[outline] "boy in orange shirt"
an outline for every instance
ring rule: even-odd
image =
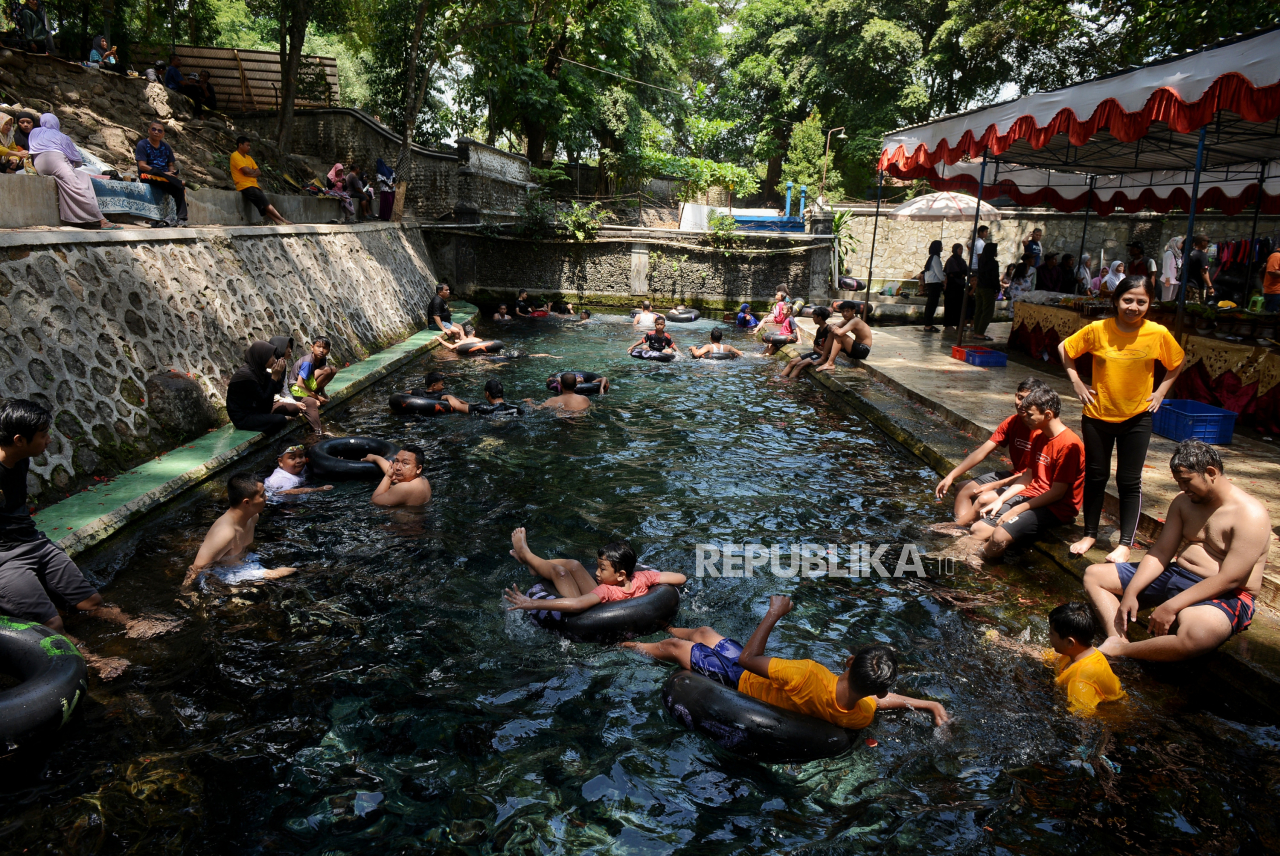
[[[793,608],[790,598],[783,595],[770,596],[768,611],[745,645],[724,637],[711,628],[667,628],[673,637],[656,643],[627,642],[623,645],[662,661],[673,662],[776,707],[818,718],[848,729],[860,729],[871,725],[877,706],[886,709],[917,709],[929,712],[936,727],[950,719],[943,706],[937,702],[914,699],[888,692],[897,677],[896,654],[886,646],[867,646],[845,660],[845,671],[838,676],[814,660],[790,660],[763,655],[767,640],[776,623]]]
[[[1078,602],[1071,602],[1057,607],[1049,613],[1049,639],[1053,650],[1045,652],[1045,662],[1055,668],[1055,684],[1066,692],[1069,711],[1079,715],[1093,713],[1099,703],[1117,701],[1127,697],[1104,655],[1091,645],[1097,629],[1093,613],[1088,605]]]

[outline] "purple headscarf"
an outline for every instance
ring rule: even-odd
[[[71,163],[82,163],[84,159],[73,141],[66,135],[60,132],[60,124],[58,118],[52,113],[43,113],[40,118],[39,128],[35,128],[30,132],[28,140],[28,150],[32,156],[46,152],[59,152],[65,155]]]

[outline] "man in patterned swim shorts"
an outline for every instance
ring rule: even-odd
[[[1181,492],[1172,502],[1159,537],[1139,563],[1094,564],[1087,569],[1083,582],[1109,636],[1097,649],[1105,655],[1157,661],[1178,661],[1208,653],[1250,625],[1260,587],[1271,534],[1269,515],[1263,505],[1224,477],[1222,459],[1214,448],[1196,439],[1180,443],[1169,464]],[[1154,606],[1147,623],[1151,638],[1132,643],[1126,637],[1128,623],[1135,620],[1140,609]]]

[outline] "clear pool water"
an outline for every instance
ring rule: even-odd
[[[95,623],[76,628],[97,648],[134,661],[125,678],[95,688],[75,728],[51,749],[9,758],[0,785],[0,851],[53,853],[894,853],[1260,852],[1280,845],[1275,813],[1280,787],[1280,731],[1190,669],[1159,676],[1122,668],[1132,700],[1104,718],[1085,722],[1064,715],[1041,665],[983,641],[992,627],[1043,641],[1046,608],[1076,595],[1072,580],[1027,558],[955,584],[996,594],[996,606],[966,613],[904,580],[702,579],[686,585],[680,623],[711,625],[742,640],[753,630],[769,593],[789,592],[798,606],[773,635],[771,652],[837,664],[852,646],[888,642],[902,654],[901,692],[939,698],[955,716],[951,728],[937,732],[922,713],[881,713],[847,756],[798,767],[765,767],[736,759],[676,725],[658,698],[668,668],[616,648],[566,644],[504,611],[500,591],[531,579],[507,554],[511,529],[524,525],[538,553],[587,558],[606,540],[629,537],[646,564],[691,574],[697,542],[930,544],[925,528],[946,515],[930,496],[935,476],[868,426],[825,401],[809,383],[772,381],[773,361],[642,363],[624,355],[633,337],[627,319],[613,317],[582,327],[550,323],[489,333],[539,357],[499,363],[429,358],[362,395],[332,421],[339,430],[425,445],[435,500],[423,510],[376,510],[359,484],[268,508],[257,532],[263,561],[304,569],[283,583],[182,601],[176,592],[205,530],[220,512],[217,487],[206,487],[118,537],[84,562],[111,599],[131,609],[187,615],[186,627],[170,638],[134,643]],[[431,367],[453,374],[449,389],[475,402],[486,378],[501,377],[511,398],[544,398],[547,374],[566,369],[605,371],[616,389],[574,420],[543,413],[505,422],[392,417],[384,404],[389,393]],[[675,327],[678,344],[705,340],[711,322]]]

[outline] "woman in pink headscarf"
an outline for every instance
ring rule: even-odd
[[[327,175],[328,183],[328,195],[335,197],[339,200],[343,209],[349,217],[355,217],[354,205],[350,197],[345,191],[344,164],[336,163]]]

